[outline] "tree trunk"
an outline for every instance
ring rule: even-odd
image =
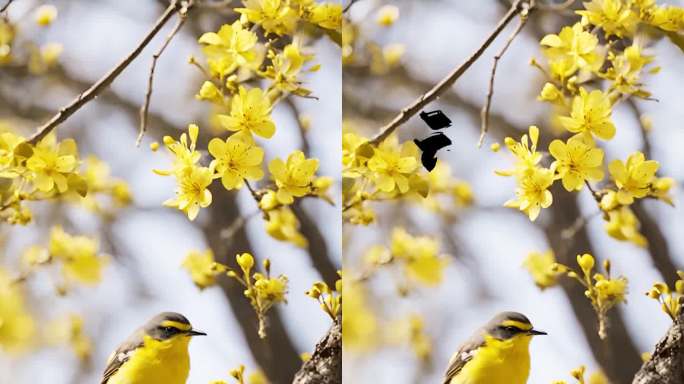
[[[662,340],[656,346],[651,359],[645,362],[634,378],[632,384],[684,384],[684,312],[682,312],[679,317]]]
[[[342,384],[342,335],[341,320],[337,320],[333,325],[323,339],[318,343],[312,356],[302,367],[293,380],[293,384]]]

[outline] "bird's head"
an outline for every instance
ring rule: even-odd
[[[149,320],[144,327],[144,331],[145,335],[159,341],[164,341],[179,338],[188,338],[194,336],[204,336],[207,334],[205,333],[194,329],[186,317],[178,313],[168,312],[164,312]]]
[[[523,338],[528,338],[539,335],[546,335],[546,332],[535,330],[529,319],[523,314],[515,312],[502,312],[488,322],[484,329],[486,335],[499,340],[509,340]]]

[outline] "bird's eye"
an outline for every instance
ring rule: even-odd
[[[165,333],[170,334],[174,333],[175,331],[176,330],[172,327],[164,327],[163,330]]]
[[[511,326],[507,326],[503,328],[508,332],[514,333],[518,332],[518,328]]]

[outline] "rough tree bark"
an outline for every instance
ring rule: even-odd
[[[684,312],[682,312],[677,320],[664,337],[656,346],[651,359],[645,362],[634,378],[632,384],[684,384]]]
[[[293,384],[342,384],[342,335],[341,320],[337,320],[333,325],[329,331],[317,345],[311,358],[302,367],[294,377]]]

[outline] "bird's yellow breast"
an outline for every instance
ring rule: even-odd
[[[530,369],[530,357],[529,352],[530,336],[518,336],[512,339],[502,341],[486,336],[484,345],[478,349],[473,357],[451,381],[450,384],[526,384]]]
[[[188,350],[190,337],[180,336],[164,341],[159,341],[145,335],[143,346],[135,350],[130,358],[119,369],[116,374],[109,379],[108,384],[185,384],[189,373],[190,365]]]

